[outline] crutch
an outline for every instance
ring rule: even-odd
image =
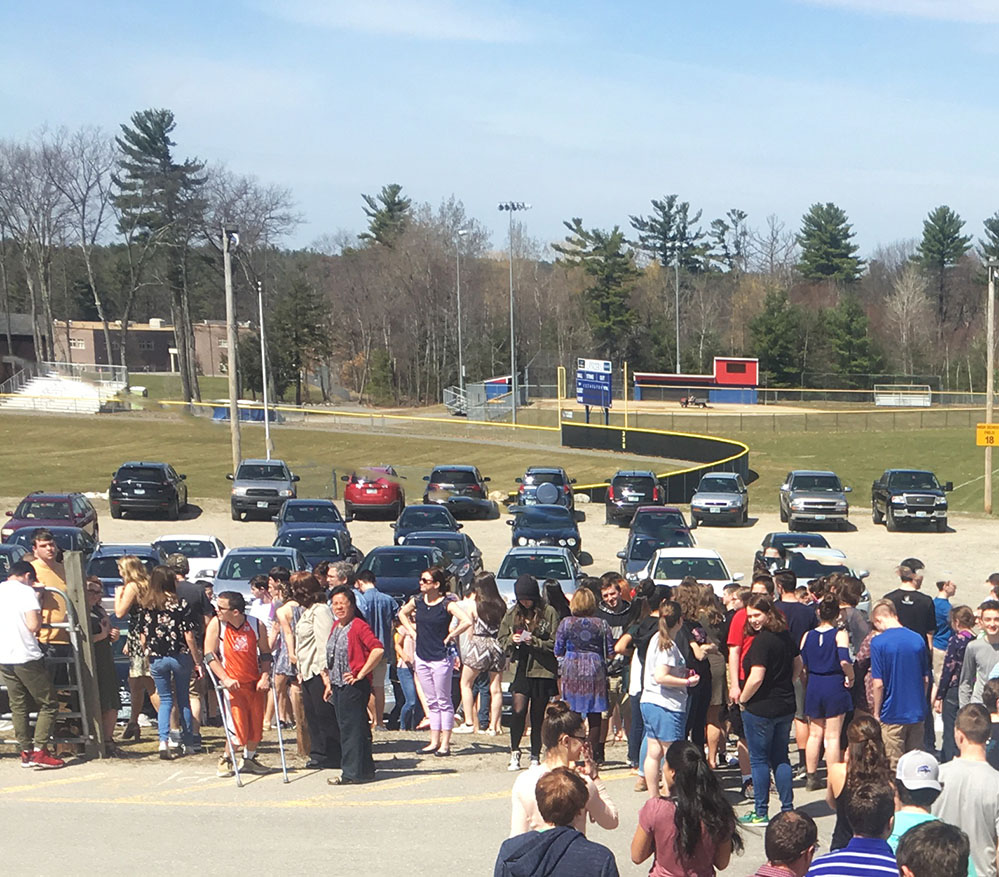
[[[230,736],[230,714],[227,708],[223,689],[215,675],[211,670],[207,662],[205,662],[205,669],[215,691],[218,703],[227,746],[233,767],[236,784],[237,788],[242,788],[243,784],[240,776],[236,748]]]
[[[277,735],[283,775],[283,782],[287,784],[290,782],[287,768],[280,714],[277,697],[275,681],[275,675],[272,668],[270,676],[271,687],[274,709],[274,714],[277,724]]]

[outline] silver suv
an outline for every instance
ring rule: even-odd
[[[800,527],[805,528],[809,525],[833,523],[845,528],[848,523],[849,506],[845,494],[851,491],[851,487],[843,487],[835,472],[819,470],[794,470],[789,473],[779,490],[780,520],[788,524],[788,529],[792,531]]]
[[[235,474],[227,474],[226,478],[234,482],[231,491],[231,515],[233,520],[240,520],[253,514],[268,518],[278,514],[286,500],[298,496],[295,483],[299,481],[299,476],[293,474],[283,460],[246,459],[241,462]]]
[[[749,500],[747,488],[739,473],[711,472],[703,475],[691,500],[690,528],[706,521],[715,522],[728,521],[743,524],[749,523]]]

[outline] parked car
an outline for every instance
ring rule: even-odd
[[[0,543],[0,575],[6,576],[9,572],[11,565],[21,559],[27,553],[23,546],[17,544],[5,543]]]
[[[440,505],[428,504],[407,506],[396,521],[390,525],[394,531],[394,543],[398,545],[404,543],[408,534],[419,531],[438,531],[457,532],[462,529],[462,525],[458,523],[448,509]]]
[[[357,572],[368,570],[375,575],[378,590],[390,595],[401,605],[411,597],[419,593],[419,578],[424,571],[432,567],[440,567],[453,572],[453,569],[442,551],[434,546],[420,545],[397,545],[376,547],[369,552],[359,566]]]
[[[99,545],[87,531],[77,527],[61,526],[54,525],[47,528],[52,532],[55,542],[62,551],[79,551],[83,556],[84,566]],[[34,528],[22,528],[15,531],[7,541],[21,546],[27,552],[31,550]]]
[[[864,581],[870,574],[866,569],[856,569],[851,566],[844,552],[837,549],[805,546],[806,547],[791,547],[787,549],[784,567],[795,573],[800,584],[834,573],[842,573]],[[868,615],[871,607],[871,596],[866,587],[857,608]]]
[[[273,545],[299,550],[311,568],[324,561],[334,561],[347,560],[355,564],[359,563],[363,557],[363,553],[353,545],[349,534],[345,528],[326,526],[297,526],[283,528],[278,533]]]
[[[655,474],[647,470],[619,470],[610,480],[605,499],[605,524],[631,522],[637,508],[649,504],[665,504],[665,491]]]
[[[779,490],[780,520],[787,523],[790,531],[808,525],[832,523],[845,528],[848,523],[848,502],[845,494],[851,492],[851,487],[844,487],[834,472],[822,470],[791,470]]]
[[[56,526],[73,526],[88,531],[95,541],[99,541],[99,525],[96,510],[87,498],[80,492],[56,493],[36,491],[27,495],[13,511],[7,511],[8,519],[0,529],[0,539],[7,541],[14,531],[20,528],[36,528]]]
[[[702,476],[695,492],[691,499],[691,513],[690,524],[692,528],[706,521],[713,523],[728,522],[747,524],[749,519],[749,501],[748,490],[740,474],[724,472],[711,472]]]
[[[178,474],[170,464],[161,462],[126,462],[121,465],[113,475],[108,494],[111,518],[120,518],[123,512],[163,512],[170,520],[178,520],[181,511],[188,505],[188,491],[185,474]]]
[[[201,535],[171,534],[159,538],[153,544],[158,547],[168,556],[177,553],[182,554],[189,559],[190,570],[188,576],[189,580],[194,581],[202,580],[213,581],[226,551],[226,547],[217,537]]]
[[[951,482],[941,485],[933,472],[926,470],[902,469],[887,469],[872,486],[872,519],[875,524],[885,523],[887,531],[896,531],[901,523],[930,523],[935,525],[938,532],[945,532],[947,528],[948,502],[945,493],[954,489]]]
[[[440,549],[448,561],[452,564],[459,583],[459,589],[463,595],[473,582],[475,574],[483,568],[481,552],[467,534],[436,531],[418,531],[407,534],[405,544],[409,546],[426,546]]]
[[[552,546],[518,546],[510,549],[502,560],[496,575],[496,583],[502,597],[511,605],[515,600],[514,585],[519,575],[528,574],[534,576],[542,588],[546,579],[554,579],[558,582],[567,596],[571,596],[583,574],[576,558],[566,547]]]
[[[639,579],[652,578],[657,585],[677,586],[686,576],[692,576],[700,583],[711,584],[716,593],[720,596],[725,585],[742,580],[743,573],[730,573],[725,563],[717,551],[701,548],[658,548],[653,557],[639,575]]]
[[[754,566],[763,564],[773,569],[779,567],[782,563],[782,558],[789,547],[803,547],[826,548],[831,547],[823,534],[806,532],[772,532],[765,535],[761,543],[761,547],[756,553],[754,559]]]
[[[165,562],[166,556],[160,548],[153,544],[147,543],[108,543],[99,545],[85,566],[85,577],[95,576],[102,582],[106,598],[113,597],[115,588],[123,583],[117,565],[119,558],[128,555],[133,555],[139,558],[149,570]]]
[[[230,549],[224,557],[214,580],[214,591],[216,595],[225,591],[239,591],[248,601],[251,596],[249,581],[252,577],[261,574],[266,576],[273,567],[278,566],[286,567],[292,572],[308,570],[310,567],[301,552],[294,548],[269,546],[270,547],[242,547]]]
[[[436,466],[429,475],[423,477],[427,484],[423,499],[424,504],[445,504],[454,515],[467,515],[487,518],[492,516],[495,506],[488,496],[488,491],[485,484],[490,481],[489,477],[483,477],[476,467],[468,465]]]
[[[523,476],[514,479],[519,486],[516,504],[520,506],[539,504],[554,504],[561,505],[571,510],[575,509],[574,496],[571,485],[576,483],[576,479],[569,477],[563,468],[555,467],[532,466],[528,468]]]
[[[669,547],[682,548],[695,546],[689,530],[676,529],[663,536],[632,532],[629,535],[625,549],[616,555],[621,561],[621,574],[630,582],[637,584],[640,580],[640,573],[648,564],[657,549]]]
[[[341,476],[341,480],[347,484],[344,490],[344,518],[349,522],[357,515],[358,511],[392,513],[393,517],[398,517],[406,504],[405,492],[399,480],[404,478],[390,465],[380,465],[359,469],[352,473]]]
[[[246,459],[240,463],[235,473],[226,474],[226,478],[234,482],[231,491],[231,515],[233,520],[241,520],[246,516],[253,514],[272,516],[280,512],[282,506],[286,500],[297,496],[296,483],[301,479],[292,473],[283,460]]]
[[[272,517],[278,531],[300,527],[310,528],[315,527],[347,529],[344,519],[335,503],[331,500],[323,499],[301,499],[295,498],[285,501],[278,514]]]
[[[511,540],[513,546],[557,545],[568,548],[578,559],[581,548],[581,537],[573,512],[563,505],[538,505],[514,506],[509,509],[514,517],[506,522],[512,527]]]

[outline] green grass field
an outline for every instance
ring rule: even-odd
[[[4,414],[2,420],[7,441],[0,446],[0,495],[14,497],[35,489],[105,491],[116,466],[129,459],[167,460],[188,476],[192,498],[229,496],[230,446],[227,425],[174,412],[169,414],[106,415],[96,418]],[[422,493],[422,478],[435,463],[473,463],[492,479],[490,487],[505,491],[514,489],[514,479],[529,464],[563,465],[581,484],[605,480],[617,468],[649,465],[638,458],[617,454],[563,450],[551,444],[554,434],[483,427],[482,432],[458,419],[454,430],[467,436],[453,439],[286,426],[272,428],[276,456],[287,460],[302,479],[301,495],[327,495],[334,467],[339,474],[365,464],[392,463],[405,475],[410,502]],[[927,467],[956,486],[949,500],[954,511],[981,512],[982,506],[983,449],[974,446],[974,430],[962,428],[871,432],[835,431],[787,433],[744,431],[732,435],[750,445],[750,467],[759,476],[751,486],[754,508],[775,510],[778,485],[792,468],[834,469],[853,490],[853,503],[867,506],[871,481],[887,466]],[[262,425],[243,427],[243,457],[264,456]]]

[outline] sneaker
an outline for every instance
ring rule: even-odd
[[[508,766],[508,771],[512,772],[521,770],[521,753],[518,749],[511,752],[509,765]]]
[[[754,796],[754,789],[752,781],[747,781],[742,784],[741,790],[743,798],[748,799],[752,799]]]
[[[737,755],[729,755],[725,763],[730,767],[735,767],[739,765],[739,760]]]
[[[269,768],[259,763],[255,755],[252,757],[245,757],[240,760],[239,767],[240,771],[249,774],[256,774],[260,775],[270,773]]]
[[[233,776],[233,768],[232,763],[228,755],[223,755],[218,758],[217,773],[217,777],[229,777]]]
[[[474,726],[465,724],[455,726],[452,733],[457,734],[470,734],[475,732]]]
[[[487,736],[495,737],[499,733],[494,729],[490,728],[485,731]]]
[[[644,776],[640,776],[636,781],[634,787],[634,791],[639,792],[647,791],[647,784],[646,780]]]
[[[760,817],[756,812],[752,811],[738,818],[738,823],[746,825],[761,825],[765,826],[769,824],[769,817],[765,815]]]
[[[793,772],[793,781],[799,781],[806,778],[808,773],[807,768],[804,764],[801,764],[796,767]]]
[[[534,767],[540,766],[540,759],[535,757],[530,757],[529,767],[533,768]]]
[[[825,788],[826,784],[818,777],[816,773],[807,774],[805,787],[806,791],[817,791]]]
[[[62,759],[50,755],[46,749],[35,750],[32,756],[32,764],[35,768],[42,769],[55,769],[63,767],[65,763]]]
[[[31,750],[21,751],[20,756],[20,766],[23,768],[32,769],[35,767],[32,756],[33,754]]]

